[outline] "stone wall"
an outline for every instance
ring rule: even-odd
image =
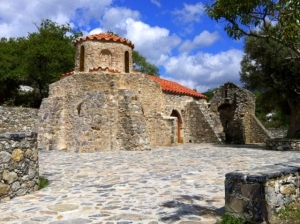
[[[255,116],[255,115],[252,114],[251,117],[251,121],[250,125],[251,129],[251,143],[260,143],[265,142],[270,139],[272,138],[272,137],[267,130]]]
[[[266,141],[266,148],[269,150],[288,151],[300,151],[300,140],[298,139],[270,139]]]
[[[267,130],[272,138],[282,138],[286,137],[287,133],[287,129],[270,128],[269,128]]]
[[[7,200],[12,198],[16,196],[20,196],[38,190],[39,181],[38,158],[37,141],[36,143],[37,137],[36,133],[33,132],[29,133],[6,133],[0,134],[0,200]]]
[[[6,107],[0,106],[0,133],[11,132],[32,132],[30,131],[36,132],[37,130],[36,124],[37,126],[38,109],[29,108],[17,107]]]
[[[225,142],[228,143],[243,144],[256,143],[260,143],[264,142],[271,137],[267,131],[255,116],[255,97],[252,93],[247,90],[237,86],[231,83],[225,83],[224,86],[220,87],[214,94],[213,98],[210,102],[210,111],[219,117],[225,134]]]
[[[240,171],[228,173],[226,174],[225,187],[225,209],[228,213],[252,222],[259,223],[264,221],[267,222],[272,218],[274,212],[284,208],[293,202],[300,202],[300,189],[299,185],[300,177],[300,159],[284,163],[255,168],[250,171]]]
[[[212,128],[209,124],[208,121],[204,115],[203,110],[202,112],[198,103],[194,102],[190,102],[186,107],[184,114],[185,121],[186,123],[186,127],[187,127],[185,131],[186,137],[186,142],[201,143],[221,143],[216,135],[216,134]]]

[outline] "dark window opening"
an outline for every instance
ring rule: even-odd
[[[129,52],[127,51],[125,51],[125,73],[129,73]]]
[[[84,71],[84,62],[85,50],[84,46],[81,46],[80,51],[80,66],[79,70],[82,71]]]

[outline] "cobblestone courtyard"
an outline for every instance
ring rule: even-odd
[[[0,203],[0,223],[12,223],[31,224],[40,223],[63,224],[103,223],[109,224],[116,223],[120,224],[139,223],[178,223],[182,224],[213,223],[224,213],[224,185],[225,173],[241,169],[250,169],[254,167],[286,161],[298,158],[300,154],[296,152],[283,152],[262,150],[263,146],[240,146],[197,144],[184,144],[179,146],[166,148],[156,147],[149,151],[118,151],[82,154],[62,151],[39,151],[40,175],[50,180],[49,186],[32,194],[12,199],[12,200]]]

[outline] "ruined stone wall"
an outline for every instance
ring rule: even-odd
[[[259,137],[252,132],[256,130],[261,130],[251,118],[251,116],[255,114],[255,97],[252,93],[245,89],[239,87],[231,83],[226,83],[215,92],[214,96],[210,102],[210,110],[219,116],[225,133],[225,138],[227,143],[234,143],[239,144],[252,143],[260,141]],[[255,126],[251,127],[252,123]]]
[[[0,134],[0,200],[7,200],[12,198],[18,196],[24,195],[34,191],[38,190],[39,181],[38,158],[37,142],[36,141],[37,135],[33,132],[28,133],[4,133]]]
[[[87,40],[82,42],[77,43],[76,47],[75,62],[75,71],[79,73],[80,59],[80,52],[81,46],[84,46],[85,51],[84,62],[84,72],[88,72],[92,68],[101,66],[102,67],[107,67],[111,68],[116,69],[124,73],[125,71],[125,51],[128,51],[129,55],[129,72],[132,72],[133,68],[132,53],[132,48],[128,45],[123,43],[117,42],[104,42],[96,40]],[[102,51],[102,56],[101,54]]]
[[[255,116],[256,115],[251,115],[251,125],[250,123],[251,131],[251,143],[260,143],[265,142],[269,139],[271,139],[271,135],[269,134],[267,130]]]
[[[0,133],[11,132],[27,132],[36,131],[37,119],[38,113],[38,109],[29,108],[17,107],[6,107],[0,106]]]
[[[186,127],[187,127],[185,132],[186,134],[186,142],[199,143],[220,143],[219,139],[217,138],[216,134],[212,128],[209,124],[207,119],[204,115],[200,108],[198,103],[196,102],[191,102],[186,106],[185,110],[184,115],[186,122]]]

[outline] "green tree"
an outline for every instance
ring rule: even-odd
[[[134,69],[142,73],[156,76],[160,76],[159,71],[159,70],[155,65],[148,62],[147,61],[145,57],[140,54],[136,51],[133,51],[133,55]]]
[[[13,98],[18,91],[18,89],[21,83],[21,77],[19,68],[21,63],[21,56],[24,49],[24,38],[20,38],[16,39],[12,38],[8,39],[4,38],[1,38],[0,43],[0,103],[3,103]]]
[[[49,84],[60,79],[60,74],[70,71],[74,69],[74,61],[75,49],[72,42],[77,38],[83,34],[79,31],[72,30],[69,24],[60,25],[48,19],[46,20],[42,20],[41,24],[37,28],[37,32],[31,33],[30,32],[26,40],[26,46],[22,56],[21,71],[24,78],[24,82],[37,90],[40,102],[44,98],[48,96]]]
[[[300,55],[299,41],[300,29],[300,0],[279,0],[275,1],[267,0],[249,0],[245,1],[237,0],[214,0],[211,5],[206,5],[206,11],[211,18],[217,21],[223,21],[226,23],[225,30],[231,38],[238,39],[244,36],[250,36],[267,39],[271,39],[289,48],[299,57]],[[258,33],[257,30],[264,30],[264,33]],[[274,29],[274,24],[276,24],[276,29]]]
[[[245,87],[249,89],[257,89],[260,93],[260,99],[263,109],[271,110],[270,109],[280,110],[282,115],[290,114],[290,123],[287,137],[300,137],[300,77],[299,73],[300,65],[300,61],[295,58],[293,59],[287,59],[290,55],[294,56],[297,54],[291,49],[282,44],[280,44],[274,40],[270,40],[253,37],[246,37],[244,49],[245,54],[241,63],[241,73],[240,71],[241,81],[245,83]],[[262,31],[259,35],[263,35]]]

